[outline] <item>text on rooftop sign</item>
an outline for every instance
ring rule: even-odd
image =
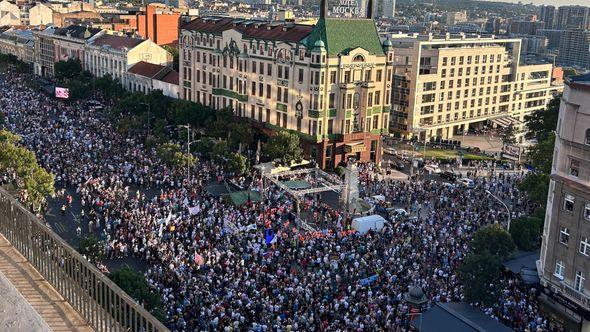
[[[339,0],[339,2],[338,6],[333,6],[332,10],[332,14],[345,14],[358,15],[362,14],[361,9],[358,4],[358,0]]]

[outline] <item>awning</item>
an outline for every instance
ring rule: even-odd
[[[355,153],[362,152],[366,150],[366,147],[364,143],[362,142],[355,142],[353,143],[348,143],[344,145],[344,151],[347,153]]]
[[[506,115],[507,116],[497,117],[499,118],[490,119],[491,122],[496,125],[505,128],[511,126],[517,126],[523,123],[515,119],[510,116]]]

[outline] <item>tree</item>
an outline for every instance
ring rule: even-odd
[[[79,253],[87,258],[90,262],[94,263],[99,262],[103,259],[104,255],[103,247],[101,243],[94,235],[90,234],[90,235],[80,238],[78,250]]]
[[[225,162],[227,160],[229,151],[228,150],[228,146],[227,142],[223,141],[220,141],[213,145],[210,155],[210,158],[213,159],[219,163]]]
[[[538,143],[545,140],[556,130],[561,99],[561,94],[552,99],[545,109],[534,111],[531,115],[525,116],[525,120],[528,131],[525,136],[528,139],[536,139]]]
[[[265,146],[265,151],[271,159],[279,159],[279,164],[287,166],[291,165],[293,161],[300,161],[302,158],[303,152],[299,144],[299,138],[297,134],[286,131],[280,131],[269,139],[269,140]]]
[[[231,123],[229,126],[229,144],[232,149],[237,149],[240,154],[244,146],[249,146],[253,141],[254,137],[253,132],[251,128],[248,124],[242,123]]]
[[[499,256],[490,253],[485,251],[481,253],[472,253],[466,256],[458,269],[458,277],[463,285],[465,297],[470,302],[481,302],[487,305],[491,305],[497,301],[497,297],[496,293],[500,277],[501,260]]]
[[[163,322],[166,319],[164,311],[162,307],[161,298],[159,294],[149,289],[149,286],[144,275],[132,269],[127,264],[121,268],[109,274],[109,278],[128,294],[142,305],[158,319]]]
[[[37,211],[48,195],[49,196],[54,195],[54,180],[53,176],[40,166],[38,164],[34,153],[18,145],[21,137],[4,130],[0,130],[0,173],[13,172],[16,174],[16,187],[25,192],[28,203],[32,205],[33,210]]]
[[[177,71],[179,70],[179,52],[178,47],[174,47],[169,45],[164,45],[163,48],[172,55],[173,63],[173,69]]]
[[[526,217],[520,218],[512,222],[510,230],[510,234],[519,250],[530,251],[540,248],[541,242],[541,237],[543,225],[543,219],[534,216]]]
[[[208,135],[218,138],[227,138],[228,136],[229,128],[228,124],[233,123],[233,111],[229,108],[224,108],[214,112],[214,117],[209,119],[205,128]]]
[[[504,146],[509,145],[516,143],[515,131],[513,126],[509,124],[509,126],[503,129],[501,133],[501,136],[502,142]]]
[[[494,224],[482,228],[475,233],[470,245],[473,253],[478,254],[482,254],[486,252],[492,255],[497,255],[502,261],[507,259],[514,251],[516,247],[509,233],[504,230],[499,224]]]
[[[227,165],[228,170],[237,174],[237,175],[241,175],[245,173],[248,168],[248,161],[246,157],[239,153],[234,153],[230,154],[229,159]]]
[[[192,166],[196,163],[196,159],[191,155],[189,155],[181,150],[180,145],[172,143],[164,143],[156,148],[156,152],[158,157],[163,161],[170,167],[186,167],[186,165]]]
[[[80,60],[76,59],[69,59],[66,61],[59,61],[54,64],[54,75],[56,80],[62,82],[78,78],[82,74],[83,70]]]
[[[521,182],[518,186],[520,190],[525,191],[534,202],[540,206],[544,206],[546,204],[549,190],[550,177],[548,174],[540,173],[535,173],[530,172],[526,176]]]
[[[0,114],[0,129],[4,127],[5,121],[5,117],[3,113],[1,111]]]
[[[535,168],[535,171],[546,174],[550,174],[551,172],[552,162],[555,143],[555,134],[551,132],[545,140],[541,141],[529,148],[527,155],[531,165]]]

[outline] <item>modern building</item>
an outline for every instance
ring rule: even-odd
[[[545,28],[548,29],[553,29],[555,28],[556,20],[556,7],[551,5],[542,5],[540,11],[539,20],[545,23]]]
[[[278,21],[273,22],[219,17],[204,17],[193,20],[181,27],[180,48],[180,96],[184,99],[202,103],[217,109],[229,107],[240,117],[248,119],[256,125],[273,130],[289,130],[298,133],[303,140],[305,156],[316,159],[321,168],[333,167],[351,157],[361,160],[379,161],[380,155],[380,134],[387,131],[389,119],[393,51],[389,41],[381,42],[373,19],[364,18],[344,19],[327,17],[327,1],[322,1],[319,21],[314,26]]]
[[[548,41],[547,48],[548,49],[555,50],[559,49],[562,33],[563,35],[563,30],[549,29],[537,29],[536,34],[536,35],[546,37]]]
[[[541,21],[529,21],[517,20],[511,22],[509,28],[509,32],[513,34],[522,35],[535,35],[538,29],[544,29],[545,23]]]
[[[382,1],[383,7],[382,5],[383,10],[382,11],[381,16],[385,18],[391,18],[395,17],[396,0],[384,0]]]
[[[559,54],[556,61],[561,65],[578,67],[584,69],[590,69],[590,30],[571,29],[563,31],[560,39]]]
[[[590,29],[590,7],[580,6],[561,6],[558,8],[557,19],[557,29],[561,30],[570,29]]]
[[[445,23],[448,27],[449,26],[455,25],[459,23],[464,23],[468,21],[468,16],[466,11],[460,11],[458,12],[449,12],[445,14]]]
[[[101,77],[108,74],[114,79],[120,80],[124,87],[126,85],[126,74],[127,70],[137,63],[141,61],[162,65],[171,65],[172,61],[172,55],[150,40],[108,34],[104,34],[89,42],[86,46],[84,54],[85,58],[84,63],[84,68],[97,77]]]
[[[544,303],[559,315],[561,320],[569,326],[568,330],[590,331],[590,283],[585,281],[590,275],[590,99],[590,75],[572,77],[567,80],[561,103],[557,127],[552,169],[542,242],[541,255],[538,264],[538,269],[544,292],[541,297]]]
[[[561,87],[552,84],[552,64],[528,65],[521,63],[521,39],[499,39],[491,37],[468,37],[464,35],[453,37],[448,34],[437,38],[432,35],[394,35],[392,39],[394,50],[394,65],[391,128],[404,136],[413,136],[419,134],[421,139],[435,137],[446,139],[484,125],[497,126],[511,126],[522,129],[525,116],[539,109],[543,109]]]

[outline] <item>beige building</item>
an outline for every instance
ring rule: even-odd
[[[379,161],[380,155],[380,134],[388,131],[393,53],[389,42],[382,44],[373,19],[338,19],[325,17],[327,2],[322,2],[322,14],[316,25],[305,25],[280,21],[261,21],[223,17],[205,17],[194,20],[181,27],[180,46],[180,98],[205,104],[217,109],[229,107],[240,117],[248,119],[255,125],[274,130],[290,130],[298,133],[302,139],[306,156],[316,159],[322,168],[335,166],[351,157],[361,160]]]
[[[18,6],[6,0],[2,0],[4,1],[0,1],[0,26],[13,26],[21,24],[21,12]]]
[[[79,59],[83,68],[85,59],[84,54],[86,44],[97,38],[105,33],[105,31],[95,28],[77,25],[72,25],[67,27],[55,29],[53,36],[54,50],[54,62],[65,61],[72,59]]]
[[[45,4],[41,3],[37,3],[36,5],[28,10],[28,25],[32,26],[47,25],[53,23],[53,10]]]
[[[33,64],[34,60],[34,55],[35,39],[31,30],[21,30],[10,28],[0,34],[0,54],[10,54],[16,56],[18,60],[22,61],[28,64]]]
[[[590,282],[586,281],[590,276],[590,75],[573,77],[567,81],[561,104],[557,128],[552,170],[543,235],[540,261],[538,267],[542,284],[545,288],[541,299],[560,315],[560,319],[567,324],[568,330],[579,331],[590,331]]]
[[[544,109],[555,93],[563,88],[559,85],[552,85],[552,64],[532,65],[522,64],[520,60],[521,39],[511,39],[451,37],[448,35],[438,38],[429,35],[401,36],[393,36],[393,44],[395,56],[394,67],[391,127],[392,131],[398,131],[405,136],[411,136],[419,132],[421,139],[435,137],[450,139],[455,135],[466,133],[470,128],[479,128],[485,124],[493,126],[512,126],[518,129],[523,129],[524,117],[536,110]]]
[[[155,90],[159,90],[162,91],[163,95],[176,99],[179,97],[179,86],[178,84],[179,74],[168,66],[159,65],[141,61],[132,66],[127,72],[125,88],[132,92],[140,92],[147,94]]]
[[[103,34],[87,44],[85,51],[84,68],[97,77],[101,77],[108,74],[114,79],[119,79],[125,87],[126,85],[126,75],[127,70],[140,61],[156,64],[165,65],[170,65],[172,61],[172,56],[166,50],[149,40],[108,34]]]
[[[37,75],[47,77],[54,77],[54,72],[55,52],[54,37],[55,27],[50,26],[41,31],[34,31],[33,34],[35,37],[35,49],[34,72]]]

